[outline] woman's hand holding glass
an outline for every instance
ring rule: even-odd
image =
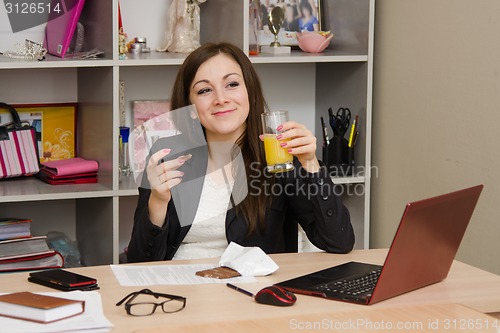
[[[280,125],[278,130],[282,133],[276,138],[282,142],[279,144],[291,154],[297,157],[303,168],[310,173],[314,173],[319,171],[320,167],[316,154],[317,145],[316,144],[317,139],[309,129],[307,129],[305,125],[292,121],[288,121]]]
[[[182,171],[178,170],[191,156],[190,154],[181,156],[170,160],[165,160],[165,159],[171,151],[170,149],[163,149],[153,154],[150,159],[146,168],[147,177],[151,190],[151,195],[149,199],[149,209],[150,221],[161,228],[163,226],[168,204],[171,199],[171,189],[180,183],[184,174]]]

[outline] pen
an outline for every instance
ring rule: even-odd
[[[329,117],[329,123],[332,129],[334,134],[332,135],[335,135],[335,120],[336,120],[334,115],[333,114],[333,110],[331,107],[328,109]]]
[[[321,117],[321,124],[323,132],[323,143],[324,147],[326,147],[330,144],[327,130],[323,117]]]
[[[353,142],[352,145],[354,146],[356,143],[359,135],[359,131],[355,131],[357,132],[354,134]]]
[[[226,283],[226,286],[230,288],[240,292],[248,296],[253,297],[255,296],[250,292],[241,288],[238,287],[230,283]]]
[[[348,143],[348,147],[352,147],[354,143],[354,138],[355,136],[358,119],[358,115],[357,114],[352,124],[350,134]]]

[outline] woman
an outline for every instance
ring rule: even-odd
[[[285,8],[285,20],[283,25],[283,29],[286,31],[299,31],[298,19],[296,18],[296,14],[294,8],[289,3]]]
[[[183,136],[164,139],[151,153],[144,175],[145,182],[139,189],[139,198],[134,219],[134,226],[128,252],[128,262],[195,258],[220,256],[231,240],[242,246],[258,246],[267,253],[273,253],[297,251],[297,222],[301,225],[311,242],[319,248],[329,252],[346,253],[353,248],[354,236],[348,211],[335,193],[332,181],[316,157],[316,138],[304,125],[291,121],[282,124],[282,146],[294,156],[295,171],[272,175],[265,172],[265,156],[260,138],[261,130],[260,116],[267,108],[259,78],[249,59],[239,48],[227,43],[208,43],[195,50],[186,58],[177,75],[171,98],[171,106],[173,110],[194,104],[197,114],[193,115],[201,124],[207,144],[206,151],[199,147],[183,155],[174,149],[188,140]],[[188,201],[195,201],[197,208],[193,216],[179,218],[179,212]],[[193,175],[195,166],[206,171],[205,176]],[[234,196],[244,188],[248,192],[235,201]],[[242,156],[243,163],[236,163],[238,155]],[[195,157],[200,157],[196,163],[191,163]]]
[[[300,31],[319,31],[319,23],[318,18],[314,15],[313,8],[309,2],[305,2],[303,1],[300,5],[302,16],[299,20],[299,27]]]

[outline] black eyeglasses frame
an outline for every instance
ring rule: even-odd
[[[121,300],[115,304],[119,306],[126,301],[125,306],[126,311],[128,315],[137,316],[146,316],[151,315],[155,312],[158,307],[161,307],[164,313],[174,313],[179,311],[185,308],[186,302],[186,297],[176,295],[160,293],[155,292],[148,289],[142,289],[142,290],[130,293]],[[154,305],[152,312],[148,314],[141,315],[131,314],[131,307],[138,304],[150,304]],[[149,295],[153,296],[157,299],[161,297],[168,299],[160,303],[150,302],[133,303],[133,300],[141,294],[145,295]],[[165,311],[163,304],[173,300],[180,301],[183,303],[182,307],[175,311]]]

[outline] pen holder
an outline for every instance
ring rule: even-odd
[[[329,145],[323,144],[322,151],[322,160],[327,167],[329,165],[329,161],[328,154]]]
[[[324,157],[323,155],[324,160],[328,166],[329,173],[333,176],[343,177],[352,175],[354,171],[354,147],[349,147],[348,142],[344,137],[334,136],[327,147],[327,148],[323,150]],[[325,156],[325,151],[326,153],[326,159]]]

